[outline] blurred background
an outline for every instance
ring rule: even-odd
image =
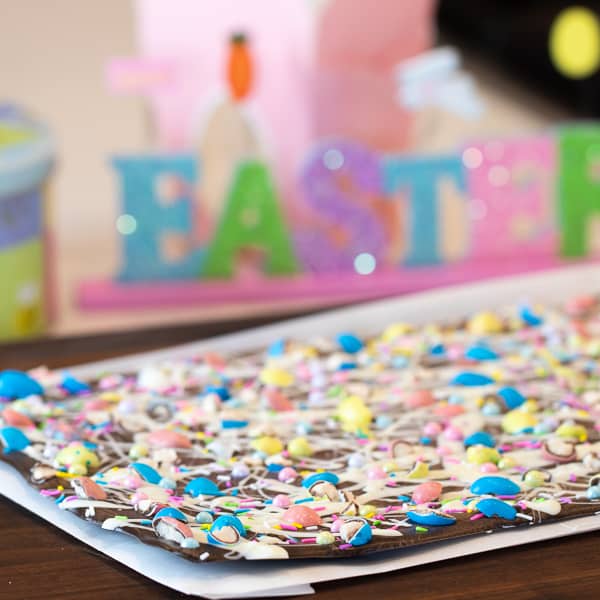
[[[375,5],[357,0],[179,0],[106,0],[96,4],[64,0],[0,2],[3,26],[0,41],[0,341],[7,342],[205,323],[235,324],[466,281],[595,259],[600,245],[600,131],[593,120],[600,112],[600,2],[379,0]]]

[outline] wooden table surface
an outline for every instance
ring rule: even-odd
[[[374,600],[421,600],[432,599],[455,600],[507,600],[518,599],[535,600],[600,599],[600,532],[590,533],[457,559],[391,573],[318,584],[314,585],[319,600],[348,600],[370,598]],[[128,600],[186,597],[151,581],[99,553],[3,497],[0,501],[0,600],[43,599],[122,598]],[[59,367],[185,342],[222,332],[260,324],[260,319],[234,323],[191,326],[80,338],[45,340],[0,347],[0,368],[28,368],[41,364]]]

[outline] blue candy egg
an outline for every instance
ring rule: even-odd
[[[91,387],[87,384],[78,380],[71,376],[67,375],[61,383],[61,387],[70,394],[73,395],[84,392],[90,391]]]
[[[502,387],[497,393],[503,400],[506,405],[508,409],[512,410],[522,405],[526,400],[524,396],[518,391],[514,388],[510,387]]]
[[[521,490],[518,484],[507,478],[499,476],[485,476],[474,481],[470,487],[471,494],[480,495],[489,494],[498,495],[513,495],[518,494]]]
[[[446,353],[445,346],[442,344],[436,344],[430,348],[430,354],[436,356],[442,356]]]
[[[473,433],[464,440],[464,445],[467,447],[474,445],[481,445],[486,446],[492,448],[495,446],[495,441],[492,435],[488,433],[483,431]]]
[[[232,397],[227,387],[223,386],[209,385],[205,387],[204,392],[207,394],[212,393],[217,395],[223,401],[229,400]]]
[[[180,544],[182,548],[193,549],[198,548],[200,544],[199,543],[195,538],[184,538],[181,542]]]
[[[159,510],[154,516],[153,521],[155,521],[163,517],[170,517],[182,522],[186,524],[188,520],[185,514],[177,509],[172,507],[166,507]]]
[[[244,420],[221,420],[221,429],[237,429],[244,428],[248,426],[249,422]]]
[[[144,480],[152,484],[159,484],[162,478],[162,477],[155,469],[144,463],[134,462],[129,465],[130,468],[134,469],[139,476]]]
[[[273,357],[278,357],[284,355],[285,351],[285,341],[282,339],[278,339],[270,344],[267,351],[268,356]]]
[[[165,489],[175,490],[177,486],[176,482],[172,479],[170,478],[165,477],[161,478],[158,484],[161,487]]]
[[[39,383],[24,372],[13,370],[0,371],[0,397],[12,399],[20,399],[32,395],[41,395],[45,392]]]
[[[486,375],[478,373],[472,372],[461,372],[454,377],[451,382],[452,384],[470,387],[488,385],[494,383],[494,380],[490,377]]]
[[[195,517],[195,519],[196,523],[203,524],[209,524],[213,522],[213,517],[211,513],[207,511],[200,511]]]
[[[4,427],[0,429],[0,440],[4,446],[4,453],[7,454],[14,451],[21,451],[30,445],[30,441],[20,429],[13,427]]]
[[[370,526],[365,519],[353,519],[347,522],[348,524],[356,522],[361,522],[359,529],[346,541],[353,546],[361,546],[366,544],[371,541],[372,537],[372,531]]]
[[[484,346],[471,346],[465,353],[465,357],[469,359],[478,361],[495,360],[499,358],[498,354],[492,350]]]
[[[600,486],[596,485],[593,485],[588,488],[586,492],[586,495],[589,500],[593,500],[600,499]]]
[[[387,427],[392,424],[392,419],[387,415],[378,415],[376,419],[376,425],[378,428],[382,428],[382,429]]]
[[[223,495],[216,483],[204,477],[200,477],[189,482],[184,489],[184,493],[196,497],[200,495],[219,496]]]
[[[353,334],[349,333],[340,333],[337,337],[337,341],[341,348],[346,352],[352,354],[359,352],[364,346],[363,342],[359,338]]]
[[[305,478],[302,483],[302,487],[309,488],[313,485],[318,482],[324,481],[337,485],[339,482],[339,478],[336,474],[329,472],[325,472],[321,473],[315,473]]]
[[[533,326],[537,326],[543,323],[543,319],[537,315],[532,312],[530,308],[526,307],[522,307],[520,311],[520,318],[527,324]]]
[[[515,520],[517,513],[515,507],[503,501],[496,498],[486,498],[481,500],[477,503],[476,508],[487,517],[498,517],[509,520]]]
[[[486,402],[483,406],[481,410],[482,414],[486,416],[492,416],[499,415],[501,412],[500,408],[496,402]]]
[[[233,544],[238,542],[240,537],[245,537],[246,533],[243,525],[240,519],[234,516],[224,515],[217,518],[212,525],[207,535],[207,538],[210,543],[217,544]]]
[[[437,511],[429,510],[424,510],[422,511],[414,510],[407,512],[407,517],[413,522],[419,525],[432,526],[446,526],[455,524],[457,519],[452,516]]]

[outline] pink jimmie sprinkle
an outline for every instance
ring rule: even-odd
[[[390,527],[389,528],[389,529],[394,530],[398,529],[400,525],[396,524]]]
[[[319,506],[317,507],[312,507],[313,509],[314,510],[318,512],[321,511],[325,510],[327,508],[324,506]]]
[[[484,515],[483,513],[479,513],[470,517],[470,520],[473,521],[477,520],[484,517]]]
[[[58,496],[62,494],[62,492],[60,490],[56,489],[54,490],[41,490],[40,493],[41,495],[46,496]]]
[[[317,539],[316,537],[312,537],[308,538],[305,538],[301,539],[301,542],[304,543],[316,543]]]
[[[292,525],[289,525],[282,523],[281,522],[280,526],[282,530],[293,531],[297,531],[297,529],[296,527]]]
[[[576,482],[577,480],[577,476],[575,474],[571,473],[569,476],[569,481],[572,482]]]
[[[339,546],[340,551],[341,550],[346,550],[350,548],[352,548],[352,544],[343,544]]]

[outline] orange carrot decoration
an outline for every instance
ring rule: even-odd
[[[232,97],[238,101],[242,99],[248,95],[251,89],[253,76],[253,68],[252,61],[245,34],[236,34],[231,37],[227,76]]]

